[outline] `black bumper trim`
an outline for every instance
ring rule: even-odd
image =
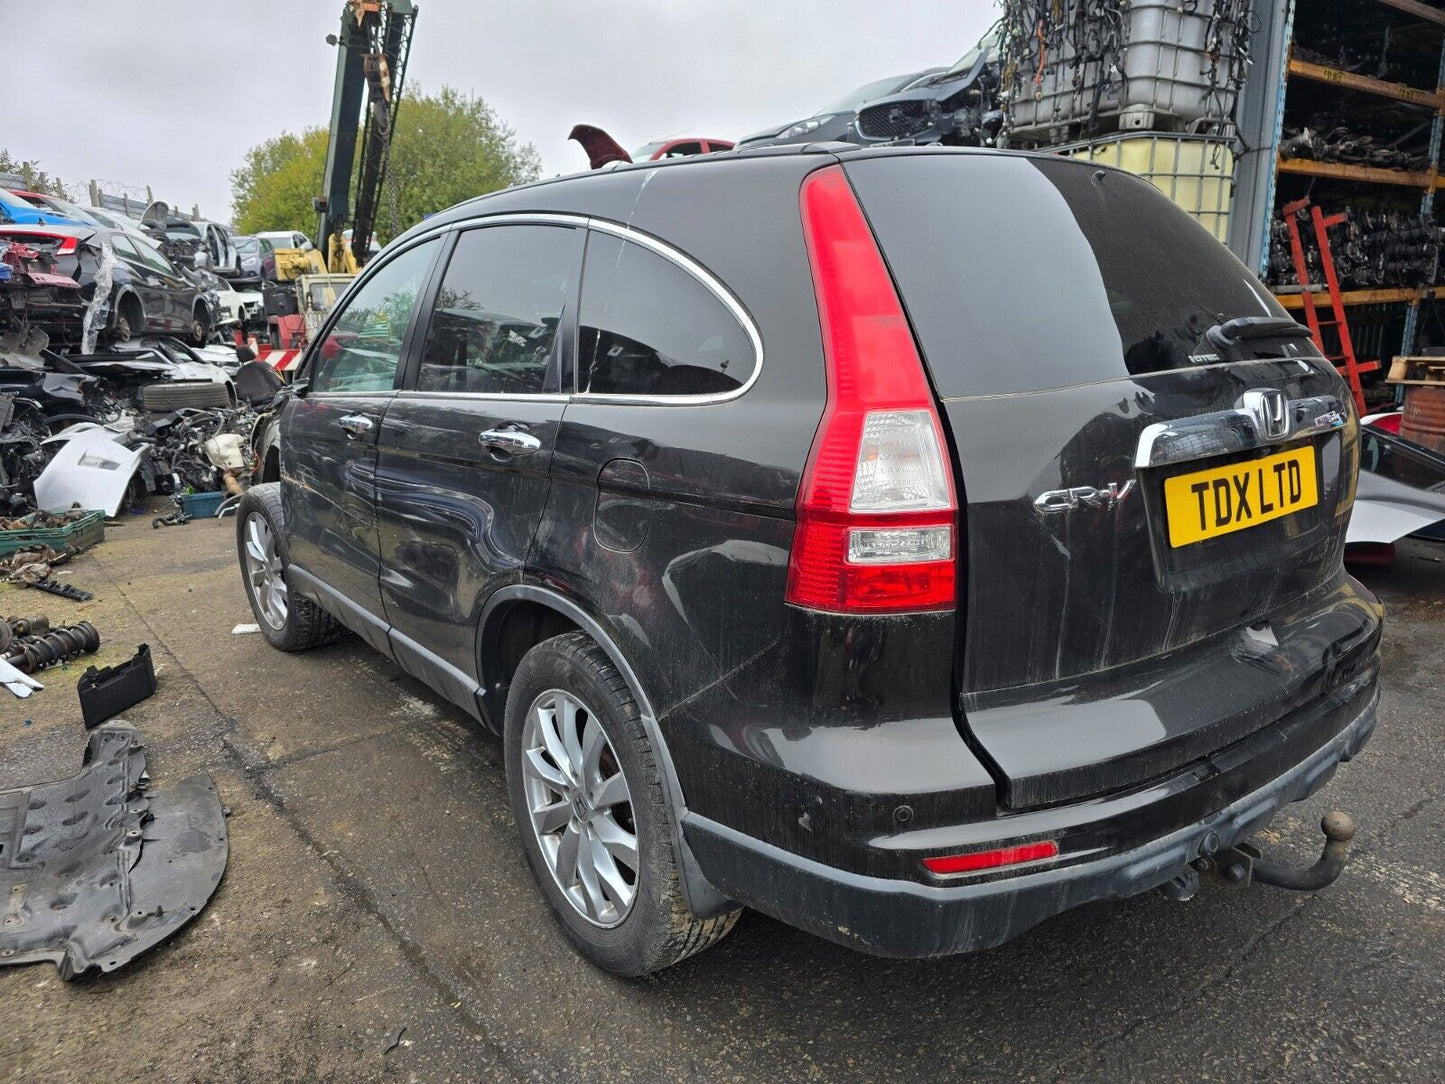
[[[789,852],[691,812],[683,819],[684,836],[708,879],[730,898],[822,937],[880,956],[924,957],[976,951],[999,945],[1054,915],[1092,901],[1136,895],[1170,881],[1213,846],[1228,847],[1262,828],[1279,808],[1309,796],[1328,780],[1339,763],[1359,751],[1376,726],[1378,687],[1354,719],[1316,751],[1278,777],[1213,814],[1135,848],[1098,859],[981,882],[941,886],[851,873]]]

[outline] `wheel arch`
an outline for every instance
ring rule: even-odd
[[[139,295],[132,287],[125,285],[116,291],[111,310],[110,324],[113,327],[118,317],[127,312],[132,311],[139,315],[139,319],[131,330],[132,335],[141,335],[145,333],[146,323],[146,317],[144,304]]]
[[[503,639],[509,618],[521,607],[541,607],[595,640],[621,674],[638,707],[641,722],[656,755],[672,821],[671,828],[684,892],[691,910],[699,918],[715,917],[734,905],[706,879],[685,840],[681,827],[686,811],[685,799],[669,748],[658,723],[655,711],[633,667],[603,624],[576,602],[549,588],[533,584],[513,584],[495,591],[484,607],[478,623],[477,650],[478,698],[484,717],[500,731],[510,674],[503,675],[503,657],[498,650],[515,650],[515,645],[505,645]]]

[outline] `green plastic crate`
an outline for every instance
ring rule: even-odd
[[[46,544],[58,552],[77,553],[102,541],[104,537],[105,515],[104,511],[89,511],[79,518],[61,527],[25,529],[0,532],[0,557],[17,551]]]

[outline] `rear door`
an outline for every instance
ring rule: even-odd
[[[568,397],[562,390],[562,359],[569,351],[585,231],[569,225],[511,222],[459,231],[435,292],[435,299],[407,386],[388,411],[381,431],[378,468],[382,597],[399,659],[405,667],[408,655],[422,659],[434,678],[438,665],[449,680],[476,678],[476,633],[482,605],[498,587],[519,581],[546,501],[556,430]]]
[[[1341,549],[1355,482],[1357,429],[1341,380],[1307,340],[1283,330],[1287,315],[1260,283],[1199,225],[1141,179],[1056,158],[963,154],[869,157],[846,165],[900,290],[951,431],[965,503],[965,620],[957,672],[962,722],[993,762],[1009,806],[1037,806],[1131,785],[1214,751],[1319,695],[1323,662],[1371,626],[1360,608],[1328,603],[1343,581]],[[1242,316],[1243,338],[1226,345],[1209,328]]]
[[[147,323],[154,327],[168,328],[170,317],[167,307],[167,298],[160,279],[159,270],[148,263],[142,256],[142,246],[121,234],[117,233],[111,236],[112,243],[118,257],[124,261],[131,273],[132,283],[142,303]],[[146,328],[133,329],[133,334],[142,334]]]
[[[405,249],[372,270],[351,295],[307,356],[296,396],[286,405],[281,418],[281,493],[292,568],[339,600],[348,617],[347,623],[376,646],[385,649],[385,625],[380,597],[376,512],[376,443],[387,407],[393,397],[417,303],[439,244],[435,238]]]

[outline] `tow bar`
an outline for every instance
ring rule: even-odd
[[[1263,861],[1260,850],[1247,843],[1240,843],[1213,856],[1218,873],[1229,882],[1243,886],[1255,882],[1298,891],[1315,891],[1332,884],[1340,875],[1349,858],[1349,844],[1357,831],[1352,817],[1342,811],[1331,811],[1322,818],[1321,827],[1326,839],[1321,857],[1311,867],[1299,868]]]

